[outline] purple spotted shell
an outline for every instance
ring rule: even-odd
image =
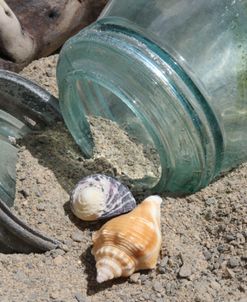
[[[71,195],[71,199],[70,203],[73,213],[80,219],[89,221],[113,217],[130,211],[136,207],[136,203],[135,199],[129,189],[124,185],[117,180],[109,176],[101,174],[93,174],[95,175],[88,176],[82,179],[76,186]]]

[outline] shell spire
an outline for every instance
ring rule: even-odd
[[[94,233],[93,238],[93,246],[92,253],[96,259],[97,281],[100,283],[114,278],[130,276],[132,274],[136,271],[144,269],[152,269],[156,266],[159,255],[161,244],[160,215],[160,206],[162,199],[158,196],[154,195],[147,198],[137,207],[129,213],[112,219],[102,226],[100,230]]]

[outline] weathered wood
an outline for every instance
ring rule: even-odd
[[[7,4],[2,0],[0,0],[0,40],[1,50],[4,55],[8,58],[18,63],[20,62],[24,62],[34,55],[35,51],[35,43],[31,36],[27,32],[22,30],[21,24],[13,12]]]
[[[87,25],[96,20],[96,19],[108,0],[24,0],[20,1],[12,0],[0,0],[0,68],[19,71],[31,61],[38,58],[52,54],[71,36]]]

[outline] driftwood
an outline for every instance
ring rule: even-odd
[[[0,68],[19,71],[30,62],[35,59],[52,54],[63,45],[66,40],[87,25],[96,20],[96,19],[108,0],[24,0],[20,1],[12,0],[0,0]]]

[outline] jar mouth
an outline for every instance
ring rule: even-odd
[[[65,120],[75,140],[80,147],[82,152],[86,158],[90,158],[94,156],[95,147],[94,140],[91,133],[90,126],[90,119],[95,118],[102,118],[107,121],[111,121],[117,124],[120,129],[124,131],[133,142],[142,149],[149,159],[148,152],[156,153],[156,142],[155,134],[148,131],[147,122],[140,111],[134,105],[133,99],[119,87],[113,85],[109,82],[105,82],[104,80],[85,73],[82,69],[67,75],[66,81],[68,89],[66,90],[71,103],[70,107],[76,108],[76,115],[81,118],[75,118],[75,110],[69,110],[70,117],[66,116]],[[158,172],[158,167],[157,158],[158,154],[156,154],[156,174],[151,173],[151,172],[139,179],[124,179],[137,191],[142,188],[153,187],[160,181],[160,176]]]
[[[155,147],[160,157],[161,173],[159,179],[146,183],[146,187],[154,192],[191,193],[208,184],[220,170],[221,159],[216,154],[222,154],[218,142],[222,142],[222,138],[216,138],[218,124],[213,114],[207,107],[207,102],[200,99],[201,94],[193,90],[193,82],[187,84],[183,73],[179,74],[179,70],[175,70],[170,57],[162,57],[163,50],[137,33],[123,27],[111,24],[105,24],[101,20],[84,30],[66,43],[60,54],[64,59],[59,61],[57,74],[60,94],[60,106],[66,123],[72,135],[81,148],[83,153],[89,157],[92,155],[92,139],[88,123],[85,116],[91,113],[100,115],[106,118],[113,118],[119,124],[126,119],[122,112],[138,123],[138,132],[134,126],[132,133],[139,137],[139,142],[148,142]],[[109,105],[111,98],[122,110],[112,112]],[[130,133],[130,129],[125,129]]]

